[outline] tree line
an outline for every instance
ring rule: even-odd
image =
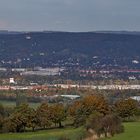
[[[125,99],[116,101],[114,104],[109,104],[107,100],[101,95],[89,95],[70,104],[53,104],[51,105],[47,103],[43,103],[35,109],[31,107],[27,104],[21,104],[18,106],[14,108],[10,108],[0,105],[0,132],[3,133],[12,132],[16,132],[35,131],[39,129],[49,129],[53,127],[60,127],[58,128],[64,127],[62,123],[68,119],[68,118],[72,118],[71,125],[72,127],[76,127],[85,126],[87,130],[94,130],[92,131],[98,135],[100,137],[103,133],[107,138],[108,134],[112,136],[117,133],[123,132],[122,120],[123,121],[129,120],[135,116],[140,114],[139,107],[137,101],[136,101],[132,99]]]

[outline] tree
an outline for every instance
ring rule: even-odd
[[[50,108],[47,103],[44,103],[42,104],[37,108],[36,113],[37,121],[39,126],[45,128],[51,126],[51,112]]]
[[[71,115],[73,117],[76,115],[78,110],[80,110],[80,109],[82,106],[82,102],[80,101],[76,101],[71,105],[69,106],[68,111],[69,115]]]
[[[14,108],[9,106],[5,106],[4,109],[4,117],[9,117],[11,113],[12,114],[14,112]]]
[[[16,107],[13,113],[6,119],[5,124],[5,129],[6,127],[9,131],[10,132],[18,132],[25,131],[25,128],[28,127],[32,127],[33,131],[34,130],[36,122],[36,118],[34,109],[30,108],[29,105],[25,104],[21,104],[20,106]]]
[[[121,100],[117,101],[115,104],[115,110],[121,118],[126,119],[126,118],[130,119],[130,117],[132,117],[136,115],[138,110],[138,105],[137,101],[130,98],[129,99]]]
[[[119,117],[113,114],[108,114],[110,115],[102,116],[104,115],[97,112],[96,112],[90,116],[86,124],[86,126],[87,130],[91,129],[93,130],[93,134],[98,136],[99,137],[102,135],[100,134],[104,134],[105,137],[107,137],[111,135],[111,136],[115,136],[113,135],[119,133],[123,132],[123,128],[121,120]]]
[[[23,126],[21,118],[21,113],[12,113],[9,117],[5,119],[3,127],[3,131],[6,132],[19,132],[23,131]]]
[[[109,106],[107,102],[104,98],[103,96],[99,95],[88,95],[90,96],[86,96],[84,99],[74,102],[73,104],[69,109],[69,113],[73,118],[74,116],[74,124],[76,127],[80,126],[84,124],[89,115],[93,114],[94,112],[98,112],[104,115],[108,114],[110,111],[110,110]]]
[[[37,126],[38,121],[37,118],[36,111],[32,108],[28,108],[30,109],[30,113],[28,114],[27,119],[26,127],[31,128],[32,128],[32,131],[34,131],[36,126]]]
[[[116,115],[112,114],[108,114],[110,115],[106,115],[106,116],[102,118],[101,122],[102,128],[103,126],[103,131],[105,135],[106,138],[107,136],[108,132],[111,136],[115,136],[113,135],[119,133],[123,132],[124,129],[122,123],[121,119]]]
[[[96,111],[104,115],[108,114],[110,110],[109,107],[108,103],[107,102],[103,96],[99,95],[88,95],[90,96],[86,96],[82,101],[82,108],[85,109],[87,115],[93,114],[91,113]]]
[[[92,115],[91,114],[87,120],[86,124],[86,128],[87,130],[92,129],[94,131],[93,134],[98,136],[99,138],[100,136],[103,132],[103,128],[102,125],[101,120],[103,116],[103,115],[98,112],[94,112]]]
[[[64,104],[55,104],[51,106],[50,105],[51,115],[51,119],[55,124],[59,124],[59,127],[62,127],[62,123],[61,122],[65,120],[67,115],[66,111],[63,105]]]
[[[21,104],[20,106],[16,107],[14,114],[20,114],[20,119],[22,123],[24,130],[25,132],[25,127],[31,126],[28,124],[31,124],[31,118],[34,119],[32,118],[34,114],[34,110],[31,108],[30,108],[28,104]]]
[[[86,118],[87,117],[85,111],[83,111],[82,104],[83,103],[79,100],[80,101],[75,101],[71,106],[70,105],[68,109],[68,113],[71,117],[72,116],[74,122],[73,123],[74,126],[76,127],[83,126],[81,125],[85,124]]]
[[[1,131],[3,126],[4,118],[3,119],[2,115],[0,115],[0,133]]]
[[[0,104],[0,115],[3,116],[4,116],[4,108],[2,104]]]

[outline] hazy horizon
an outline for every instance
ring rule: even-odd
[[[0,30],[19,31],[62,31],[75,32],[98,31],[140,31],[140,8],[139,10],[140,1],[138,0],[109,0],[62,0],[11,0],[0,0]]]

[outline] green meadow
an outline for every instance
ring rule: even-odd
[[[16,106],[16,102],[14,101],[12,101],[0,100],[0,104],[4,105],[2,106],[11,107],[15,107]],[[28,103],[31,107],[36,108],[42,103]]]
[[[21,133],[14,133],[4,134],[0,134],[0,140],[58,140],[62,138],[68,138],[72,140],[82,140],[80,139],[84,136],[85,132],[83,128],[68,128],[64,129],[56,129],[39,131],[35,132]]]
[[[66,128],[64,129],[55,129],[39,131],[35,132],[19,133],[18,133],[0,134],[0,140],[32,140],[59,140],[61,138],[69,138],[71,140],[81,140],[81,138],[83,138],[85,134],[85,130],[82,128]],[[106,139],[101,139],[104,140],[140,140],[140,122],[129,122],[124,124],[125,128],[125,132],[121,134],[115,135],[114,137]]]
[[[105,139],[103,140],[140,140],[140,122],[130,122],[128,123],[124,123],[125,131],[124,133],[117,135],[116,134],[113,138]]]

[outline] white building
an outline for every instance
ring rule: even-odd
[[[14,78],[10,78],[9,81],[10,84],[15,84],[15,82]]]

